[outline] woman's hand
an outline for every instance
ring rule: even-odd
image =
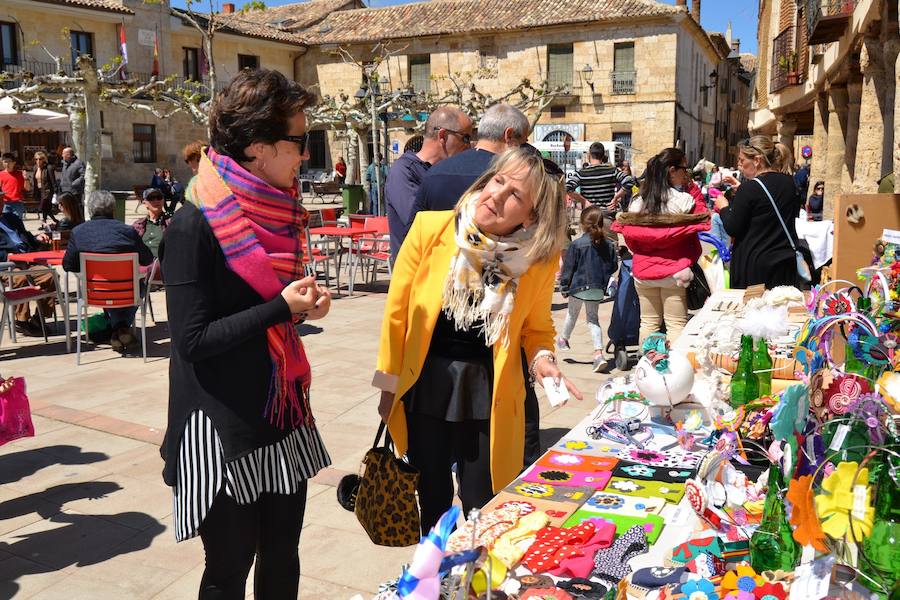
[[[286,286],[281,293],[281,295],[288,305],[292,314],[298,314],[304,312],[308,312],[316,306],[318,295],[318,289],[312,276],[308,276],[299,280],[293,281]]]
[[[306,320],[315,320],[323,318],[327,315],[330,309],[331,299],[331,294],[327,287],[317,285],[318,297],[313,308],[306,312]]]
[[[728,174],[722,177],[722,182],[728,185],[733,188],[739,188],[740,184],[739,180],[732,175]]]
[[[378,408],[378,413],[384,423],[387,423],[393,404],[395,395],[391,392],[383,391],[381,393],[381,397]]]
[[[579,401],[583,399],[583,395],[574,384],[569,381],[561,372],[556,363],[550,356],[544,356],[539,358],[534,368],[534,377],[537,382],[542,383],[545,377],[552,377],[557,386],[563,381],[570,395],[575,397]]]
[[[727,198],[723,194],[716,197],[714,204],[717,210],[721,210],[729,206],[730,204]]]

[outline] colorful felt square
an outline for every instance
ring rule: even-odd
[[[719,558],[723,558],[724,546],[721,540],[716,536],[710,536],[708,537],[691,539],[676,546],[673,550],[672,560],[677,563],[685,564],[696,558],[701,554],[708,554]]]
[[[609,482],[604,490],[614,493],[630,496],[636,496],[650,498],[662,498],[671,503],[675,504],[679,502],[684,495],[685,485],[680,483],[674,483],[651,481],[636,481],[632,479],[613,477]]]
[[[694,468],[663,467],[627,461],[621,461],[613,468],[613,476],[638,480],[646,480],[661,481],[675,483],[683,483],[688,479],[694,475]]]
[[[619,460],[627,461],[657,467],[673,468],[682,469],[687,468],[692,469],[697,467],[701,458],[701,454],[682,450],[678,448],[663,450],[644,449],[633,447],[629,447],[622,450],[618,455]]]
[[[563,469],[574,471],[596,472],[601,471],[611,471],[618,464],[618,459],[605,456],[599,456],[581,455],[551,450],[540,457],[536,465],[550,468]]]
[[[579,503],[572,501],[558,502],[526,497],[519,495],[501,491],[483,508],[482,512],[490,511],[509,506],[517,506],[523,515],[538,511],[544,511],[550,519],[549,525],[560,527],[569,516],[579,507]]]
[[[546,483],[533,483],[517,479],[503,490],[509,493],[528,498],[558,502],[573,502],[579,505],[583,504],[596,490],[590,487],[569,487]]]
[[[667,503],[663,498],[647,498],[617,494],[606,491],[601,491],[596,493],[581,507],[585,510],[608,513],[613,513],[640,517],[649,514],[659,514]]]
[[[581,471],[575,471],[567,469],[542,466],[538,465],[533,467],[521,477],[522,481],[537,483],[549,483],[555,485],[571,487],[591,487],[598,490],[602,490],[612,476],[612,472],[606,471],[593,472]]]
[[[651,514],[641,517],[611,513],[598,513],[581,508],[573,513],[564,523],[564,527],[574,527],[589,519],[598,517],[616,524],[616,534],[621,535],[635,525],[639,525],[643,527],[649,543],[654,543],[658,538],[665,524],[664,518],[659,515]]]
[[[611,443],[605,440],[573,439],[563,439],[551,448],[551,451],[573,454],[584,456],[609,456],[617,454],[622,447],[621,445]]]

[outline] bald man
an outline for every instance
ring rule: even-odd
[[[432,166],[444,159],[458,154],[470,148],[473,134],[473,120],[457,107],[446,106],[437,109],[430,115],[425,125],[424,138],[421,150],[417,152],[407,151],[392,164],[385,185],[385,194],[391,238],[391,255],[395,259],[410,226],[413,214],[413,207],[418,189],[425,174]]]

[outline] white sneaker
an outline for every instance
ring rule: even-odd
[[[599,355],[594,358],[593,363],[593,372],[598,373],[606,370],[608,366],[608,361],[601,355]]]

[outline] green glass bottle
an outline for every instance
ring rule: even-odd
[[[881,464],[877,478],[877,489],[875,493],[875,507],[874,524],[871,534],[863,540],[863,550],[867,560],[860,560],[860,567],[866,575],[875,581],[870,581],[866,578],[861,579],[882,597],[887,597],[886,590],[890,593],[895,590],[900,582],[900,480],[900,469],[897,464],[900,461],[888,459]]]
[[[759,398],[758,380],[753,371],[753,341],[751,336],[741,335],[741,348],[736,371],[732,377],[730,386],[732,407],[736,408]]]
[[[792,571],[800,558],[801,548],[793,538],[792,529],[787,518],[783,497],[785,486],[784,478],[779,464],[771,464],[769,468],[768,486],[761,523],[750,539],[750,557],[751,565],[757,573],[780,570]]]
[[[767,343],[765,339],[756,340],[756,347],[753,355],[752,368],[757,378],[758,384],[758,397],[768,396],[771,394],[773,361],[770,355]]]

